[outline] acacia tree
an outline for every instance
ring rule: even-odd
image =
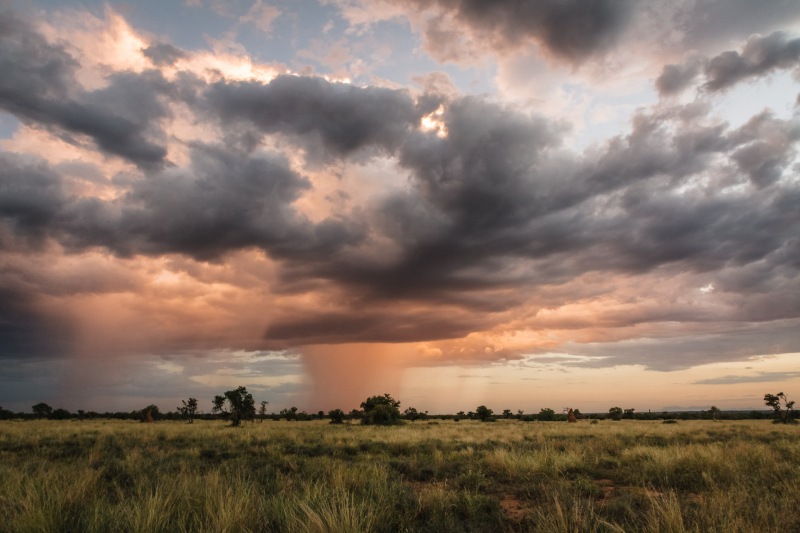
[[[53,408],[49,405],[43,402],[37,404],[32,406],[32,410],[34,414],[35,414],[41,418],[48,417],[52,414]]]
[[[388,425],[398,424],[400,421],[400,412],[399,410],[400,402],[395,400],[388,393],[381,396],[372,396],[360,404],[364,412],[364,416],[361,420],[363,424]]]
[[[793,407],[796,401],[789,401],[787,397],[783,392],[779,392],[777,395],[769,394],[765,394],[764,399],[766,405],[773,408],[775,415],[775,423],[794,423],[794,411]],[[783,401],[783,407],[781,404]]]
[[[481,422],[485,422],[490,420],[493,414],[493,410],[483,405],[476,407],[475,414]]]
[[[618,407],[614,406],[616,407],[611,407],[609,410],[609,415],[612,420],[618,421],[622,419],[623,412],[622,408]]]
[[[259,422],[263,422],[266,416],[266,406],[267,406],[269,402],[265,401],[261,401],[258,413],[259,415]]]
[[[198,407],[198,403],[197,399],[191,397],[187,400],[182,400],[182,406],[178,406],[177,409],[181,414],[183,416],[188,418],[190,424],[193,423],[193,419]]]
[[[212,412],[216,413],[218,412],[230,419],[232,426],[239,426],[242,420],[252,420],[255,416],[255,406],[252,394],[248,393],[244,386],[241,386],[236,389],[227,391],[222,395],[215,396],[213,403]]]

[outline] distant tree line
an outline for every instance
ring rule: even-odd
[[[333,424],[340,424],[346,421],[357,421],[363,424],[382,425],[394,425],[404,420],[410,422],[429,419],[459,421],[465,419],[486,422],[496,421],[500,417],[528,422],[541,421],[566,421],[568,416],[566,412],[557,414],[552,408],[543,408],[537,413],[526,414],[521,410],[504,409],[501,415],[495,415],[492,409],[482,405],[469,412],[460,411],[454,414],[433,414],[410,407],[400,412],[400,402],[388,394],[369,397],[356,409],[346,412],[340,409],[314,413],[299,411],[297,407],[284,408],[279,413],[266,413],[268,401],[261,401],[257,410],[253,396],[242,386],[214,397],[210,414],[199,411],[198,399],[190,397],[173,411],[163,412],[154,404],[129,412],[100,412],[79,410],[72,412],[62,408],[55,408],[43,402],[33,405],[30,413],[14,412],[0,407],[0,420],[17,419],[27,420],[44,419],[58,420],[75,419],[81,420],[104,419],[137,420],[144,422],[164,420],[185,420],[191,424],[195,419],[228,421],[233,426],[238,426],[244,421],[284,420],[289,421],[307,421],[327,419]],[[772,410],[724,411],[712,405],[708,410],[692,411],[680,411],[638,412],[633,408],[610,407],[607,412],[593,413],[583,413],[578,409],[571,409],[576,419],[603,420],[721,420],[772,419],[777,423],[795,423],[794,401],[790,401],[784,393],[764,395],[764,402]]]

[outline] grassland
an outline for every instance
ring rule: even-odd
[[[0,423],[0,531],[214,531],[432,531],[517,531],[800,532],[800,427],[770,424],[766,421],[694,421],[668,425],[653,421],[556,423],[420,421],[398,427],[336,426],[321,421],[300,423],[267,421],[233,429],[220,422],[142,424],[128,421],[5,421]]]

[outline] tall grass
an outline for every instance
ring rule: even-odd
[[[363,531],[486,531],[609,532],[800,531],[800,427],[777,427],[765,421],[688,422],[672,425],[643,421],[604,422],[599,424],[527,423],[511,420],[488,424],[472,421],[415,422],[398,427],[339,426],[318,422],[264,422],[233,429],[219,422],[141,424],[123,421],[0,421],[0,531],[216,531],[358,532]]]

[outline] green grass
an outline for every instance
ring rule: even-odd
[[[771,425],[768,421],[688,421],[673,425],[644,421],[557,423],[446,421],[408,423],[398,427],[371,427],[347,424],[267,422],[231,428],[220,422],[140,424],[132,421],[0,421],[0,531],[165,531],[282,531],[315,532],[399,531],[686,532],[800,532],[800,427]]]

